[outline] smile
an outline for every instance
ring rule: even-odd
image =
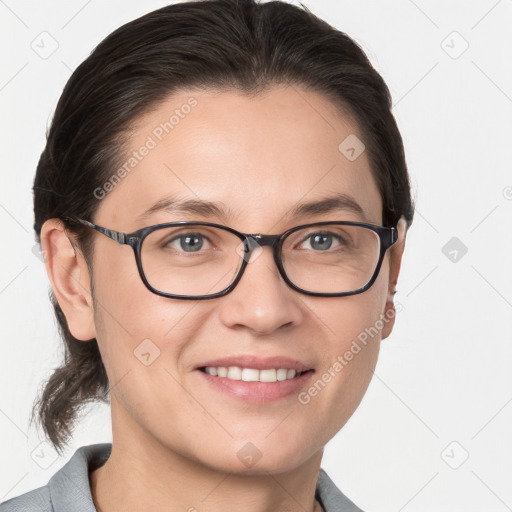
[[[244,368],[236,366],[225,367],[221,366],[217,367],[213,366],[207,366],[200,369],[209,375],[226,378],[232,380],[248,382],[273,382],[290,380],[300,376],[304,372],[298,372],[294,369],[280,368],[273,368],[260,370],[251,368]]]

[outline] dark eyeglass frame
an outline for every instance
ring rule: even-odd
[[[274,260],[283,279],[291,288],[306,295],[324,297],[338,297],[356,295],[369,289],[375,281],[379,273],[386,251],[397,241],[398,235],[397,227],[391,226],[379,226],[367,223],[348,221],[327,221],[301,225],[290,229],[280,235],[246,234],[229,227],[214,223],[207,222],[183,221],[159,224],[146,227],[130,233],[119,232],[98,225],[86,220],[78,218],[68,218],[69,221],[74,221],[89,227],[103,234],[122,245],[129,245],[133,249],[139,274],[144,284],[151,292],[164,297],[187,300],[202,300],[216,298],[226,295],[232,291],[240,280],[249,261],[253,250],[258,246],[272,246]],[[147,280],[143,270],[141,258],[141,249],[144,238],[156,230],[171,227],[179,227],[189,225],[203,225],[222,229],[235,235],[243,242],[245,252],[241,266],[235,279],[227,288],[215,294],[196,296],[170,294],[153,288]],[[360,226],[373,231],[379,236],[380,244],[380,250],[379,259],[371,279],[366,285],[356,290],[348,292],[332,293],[311,292],[298,287],[288,278],[284,269],[281,258],[282,245],[286,237],[299,230],[314,226],[336,225]]]

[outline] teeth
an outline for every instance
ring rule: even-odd
[[[228,367],[227,377],[232,380],[241,380],[242,378],[242,369],[239,367]]]
[[[287,379],[287,374],[288,370],[286,369],[278,369],[277,372],[277,379],[278,381],[282,381]]]
[[[255,369],[244,368],[241,373],[241,380],[248,382],[252,382],[261,380],[260,379],[260,371],[259,371]],[[228,372],[228,376],[229,378],[229,374]]]
[[[211,375],[221,377],[226,377],[232,380],[241,380],[247,382],[272,382],[288,380],[301,375],[302,372],[297,372],[293,369],[286,369],[282,368],[276,369],[266,369],[262,370],[247,368],[235,367],[215,367],[209,366],[205,368],[205,372]]]
[[[259,374],[259,381],[264,382],[276,382],[277,380],[277,370],[275,369],[266,369],[264,370],[256,371],[256,374]]]

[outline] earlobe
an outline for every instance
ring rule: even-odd
[[[391,333],[395,321],[396,311],[393,299],[396,292],[396,288],[400,271],[403,253],[404,252],[407,227],[407,223],[403,214],[397,224],[398,233],[398,237],[397,241],[390,250],[389,261],[389,274],[388,293],[385,308],[385,315],[389,320],[386,322],[382,332],[381,340],[387,338]]]
[[[86,341],[96,337],[94,321],[94,312],[91,294],[89,272],[84,258],[78,249],[72,235],[66,231],[64,225],[61,220],[54,218],[46,221],[43,225],[41,231],[41,247],[44,258],[47,273],[55,296],[65,316],[70,332],[76,339]]]

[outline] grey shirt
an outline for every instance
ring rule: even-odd
[[[51,477],[47,485],[33,490],[6,501],[0,504],[0,512],[97,512],[92,497],[89,479],[89,473],[104,464],[111,454],[112,443],[103,443],[80,447],[66,464]],[[363,512],[338,489],[324,470],[320,468],[316,491],[316,497],[326,512]]]

